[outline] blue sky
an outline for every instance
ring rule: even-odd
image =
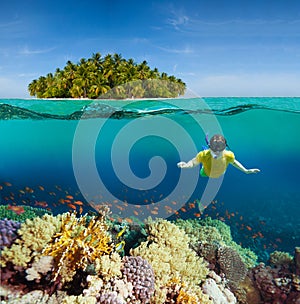
[[[223,0],[143,1],[139,0],[129,1],[102,0],[88,1],[4,0],[1,5],[0,20],[0,98],[29,98],[27,87],[32,80],[50,72],[54,73],[57,68],[63,68],[68,60],[76,63],[82,58],[88,58],[98,51],[104,56],[108,53],[119,53],[126,59],[133,58],[136,62],[147,61],[150,67],[180,78],[186,83],[188,88],[200,96],[300,96],[300,0]]]

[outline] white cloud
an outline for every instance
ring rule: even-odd
[[[254,74],[232,74],[214,75],[195,77],[190,81],[186,81],[188,87],[200,96],[210,96],[214,97],[227,96],[260,96],[258,97],[281,96],[300,96],[300,86],[299,88],[300,74],[286,74],[282,73],[274,74]]]
[[[166,52],[170,53],[181,54],[189,54],[194,53],[194,50],[188,46],[186,46],[186,47],[182,49],[170,48],[162,47],[158,46],[159,49]]]
[[[45,49],[38,49],[34,50],[30,49],[26,46],[20,50],[19,53],[21,55],[32,55],[48,53],[54,50],[56,48],[54,47],[53,47]]]

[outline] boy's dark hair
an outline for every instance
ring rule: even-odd
[[[209,143],[209,147],[212,151],[217,152],[217,151],[219,152],[223,151],[226,147],[227,146],[227,142],[225,138],[221,135],[217,134],[211,138]]]

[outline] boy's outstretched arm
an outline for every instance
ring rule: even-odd
[[[177,163],[177,166],[180,168],[192,168],[200,164],[196,159],[197,158],[193,158],[193,159],[187,162],[181,162]]]
[[[261,171],[260,170],[256,168],[252,169],[246,169],[241,163],[236,160],[234,160],[234,162],[232,164],[234,167],[247,174],[257,173]]]

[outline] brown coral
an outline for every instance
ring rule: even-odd
[[[245,277],[247,273],[247,269],[240,256],[235,250],[230,247],[227,247],[223,246],[225,247],[220,247],[218,250],[218,262],[220,266],[220,269],[225,275],[230,284],[237,286]]]

